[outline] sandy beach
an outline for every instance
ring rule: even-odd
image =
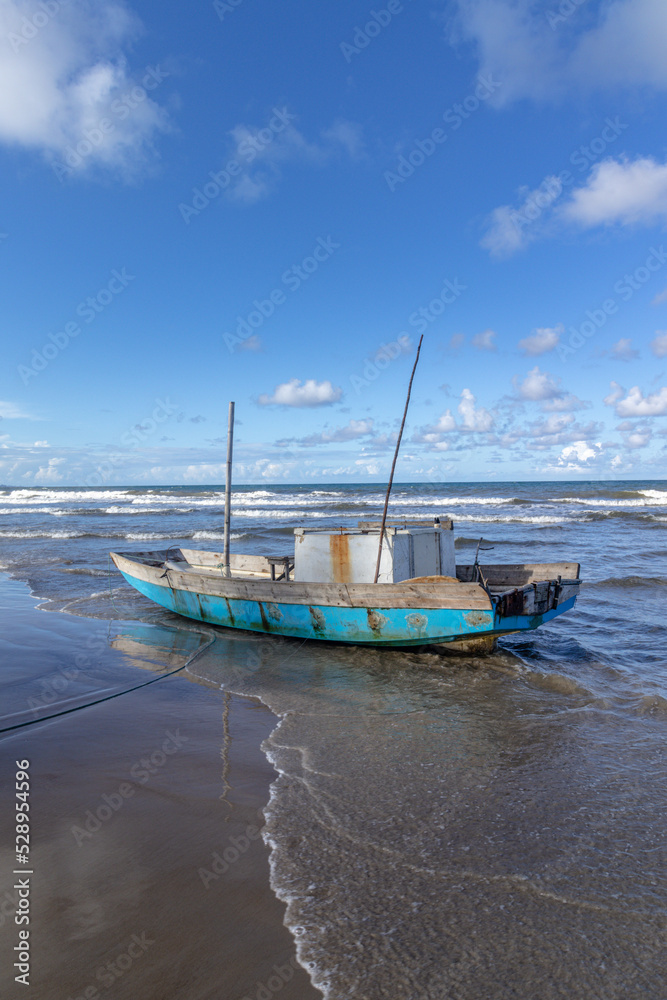
[[[320,996],[296,961],[293,940],[283,924],[284,907],[269,888],[268,852],[261,838],[262,812],[275,773],[259,746],[276,724],[275,716],[257,701],[227,695],[189,679],[181,673],[104,703],[2,735],[3,764],[2,817],[3,871],[0,914],[3,996],[31,995],[46,1000],[106,997],[160,1000],[174,997],[303,1000]],[[25,585],[4,578],[0,595],[3,616],[8,622],[1,645],[4,679],[3,727],[145,682],[148,673],[138,666],[137,650],[144,649],[145,667],[174,669],[193,649],[166,648],[164,630],[156,630],[155,647],[148,645],[146,625],[136,641],[126,627],[124,640],[103,650],[94,645],[110,624],[38,610]],[[15,981],[12,969],[19,928],[15,923],[16,895],[14,869],[14,761],[30,760],[30,950],[29,991]]]

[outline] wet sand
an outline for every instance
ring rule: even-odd
[[[2,996],[35,996],[43,1000],[108,997],[149,1000],[223,998],[227,1000],[314,1000],[320,995],[296,960],[293,939],[283,924],[284,907],[270,891],[268,853],[259,833],[274,771],[259,746],[275,726],[276,717],[258,702],[228,695],[190,680],[181,673],[104,703],[0,736],[2,750],[0,930]],[[116,625],[37,610],[24,585],[2,579],[0,603],[6,623],[0,643],[3,701],[0,728],[100,697],[100,692],[128,688],[150,678],[137,655],[154,671],[178,665],[197,648],[198,638],[157,629],[155,646],[150,628]],[[14,981],[13,963],[19,928],[14,921],[17,876],[14,847],[14,761],[30,760],[30,870],[30,990]]]

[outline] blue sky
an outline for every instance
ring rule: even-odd
[[[225,0],[188,6],[77,0],[0,0],[0,272],[3,284],[0,482],[13,486],[220,483],[224,477],[227,401],[237,402],[235,473],[238,482],[386,481],[416,345],[425,336],[396,478],[405,481],[663,478],[667,451],[667,59],[667,6],[663,0],[397,0],[388,3]]]

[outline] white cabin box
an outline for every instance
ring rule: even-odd
[[[295,547],[294,580],[301,582],[340,583],[374,583],[380,532],[374,523],[361,522],[359,528],[330,531],[303,528],[295,529]],[[378,583],[390,583],[425,576],[442,576],[456,577],[454,538],[451,521],[436,521],[409,526],[386,525],[384,533]]]

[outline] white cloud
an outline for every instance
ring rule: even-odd
[[[657,294],[653,299],[651,303],[653,305],[657,305],[661,304],[667,300],[667,289],[664,289],[661,293]]]
[[[553,328],[537,328],[532,335],[521,340],[518,345],[521,350],[527,355],[532,356],[537,356],[546,353],[555,349],[559,342],[560,337],[564,329],[562,325],[560,324]]]
[[[644,447],[649,444],[652,438],[652,431],[650,427],[646,426],[640,426],[631,421],[627,421],[616,428],[622,433],[624,445],[628,450],[637,450]]]
[[[530,370],[522,382],[517,375],[512,379],[519,399],[542,403],[541,409],[546,412],[561,413],[587,408],[590,404],[580,399],[574,394],[566,391],[561,387],[560,380],[553,377],[547,372],[542,372],[537,366]],[[544,340],[550,339],[547,335],[552,331],[542,331],[546,333]]]
[[[525,247],[529,241],[520,223],[516,209],[508,205],[496,207],[486,219],[486,232],[479,244],[495,258],[504,258]]]
[[[143,67],[136,76],[128,70],[124,49],[140,34],[140,22],[121,0],[91,4],[78,0],[58,4],[55,13],[45,14],[50,8],[36,0],[2,0],[0,7],[0,37],[4,52],[0,65],[0,142],[41,152],[52,162],[60,179],[98,167],[116,171],[126,178],[133,176],[147,163],[156,132],[167,129],[167,113],[149,96],[169,74],[159,68]],[[131,99],[132,90],[146,83],[141,100]]]
[[[656,335],[651,344],[651,349],[654,355],[658,357],[663,357],[667,356],[667,330],[663,331],[656,331]]]
[[[472,340],[473,345],[477,350],[491,351],[495,351],[497,348],[495,341],[496,334],[492,329],[488,329],[475,335]]]
[[[48,460],[47,465],[39,467],[35,473],[26,473],[23,478],[32,479],[36,482],[49,484],[50,483],[62,482],[65,477],[58,467],[65,463],[66,459],[62,457],[53,457]],[[42,446],[46,445],[45,441]]]
[[[526,448],[533,450],[547,450],[557,445],[565,445],[589,439],[598,434],[601,428],[598,423],[593,422],[583,425],[577,422],[571,413],[553,413],[545,420],[533,421],[525,431],[515,431],[513,435],[508,436],[507,443],[512,444],[512,436],[515,440],[526,439]]]
[[[467,430],[477,432],[489,432],[493,426],[493,416],[483,407],[475,408],[475,397],[468,388],[464,388],[461,394],[461,401],[458,407],[458,411],[461,415],[463,419],[463,427]]]
[[[632,342],[630,338],[621,338],[611,347],[611,356],[619,360],[630,361],[639,358],[639,351],[632,347]],[[667,353],[667,348],[665,352]]]
[[[435,424],[425,426],[416,431],[412,438],[413,442],[428,445],[432,450],[443,451],[450,449],[452,445],[451,440],[445,440],[446,436],[456,434],[455,442],[472,433],[489,433],[493,430],[494,420],[493,414],[483,407],[475,407],[475,397],[469,388],[463,388],[457,410],[461,418],[461,423],[457,422],[450,409],[440,416]]]
[[[667,163],[661,164],[649,156],[633,160],[609,158],[593,166],[586,182],[572,192],[567,201],[554,210],[553,205],[563,189],[558,178],[548,177],[538,189],[528,194],[522,205],[516,208],[506,205],[495,209],[488,218],[488,229],[481,243],[495,257],[506,258],[540,237],[553,234],[566,223],[573,223],[584,229],[602,225],[650,225],[667,220]],[[664,299],[658,295],[653,301],[657,305]]]
[[[311,141],[293,124],[297,117],[284,108],[274,108],[265,125],[238,124],[229,132],[232,142],[230,154],[240,168],[226,188],[227,196],[234,201],[251,204],[270,194],[281,177],[281,165],[291,162],[300,162],[322,167],[342,154],[353,160],[364,159],[363,128],[357,123],[340,119],[320,133],[319,140]]]
[[[562,192],[562,184],[556,176],[547,176],[537,189],[531,191],[525,187],[519,190],[523,201],[517,207],[502,205],[493,210],[486,219],[486,232],[479,244],[494,257],[503,259],[524,248],[541,233],[541,226],[536,226],[537,220],[545,221],[542,217],[546,211],[547,217],[553,204]]]
[[[542,405],[542,410],[548,412],[567,412],[587,408],[591,404],[580,399],[573,393],[565,393],[544,401]]]
[[[515,384],[521,398],[532,401],[541,401],[553,399],[562,396],[562,391],[557,383],[552,376],[545,372],[541,372],[537,365],[526,376],[522,383],[515,379]]]
[[[583,440],[579,440],[563,448],[558,459],[558,466],[568,471],[582,471],[585,467],[590,465],[595,458],[599,457],[602,451],[601,444],[597,443],[592,445]]]
[[[261,338],[256,334],[254,334],[239,343],[237,347],[237,350],[252,352],[262,352],[262,343]]]
[[[625,393],[625,389],[613,380],[610,385],[612,391],[603,399],[605,405],[613,406]]]
[[[302,383],[298,378],[294,378],[289,381],[277,386],[272,395],[264,394],[260,395],[258,401],[260,405],[277,405],[291,407],[314,407],[333,404],[341,399],[343,393],[341,387],[336,387],[328,380],[319,383],[312,379],[307,380]]]
[[[7,401],[6,401],[0,401],[0,419],[26,419],[31,420],[38,419],[27,413],[18,405]]]
[[[630,418],[635,417],[657,416],[667,414],[667,386],[661,387],[657,392],[644,396],[641,390],[638,386],[631,387],[624,399],[623,395],[625,390],[616,383],[612,382],[613,392],[604,399],[605,404],[614,406],[616,414],[620,417]]]
[[[259,175],[251,176],[247,173],[241,175],[235,183],[228,190],[228,196],[234,201],[243,204],[253,204],[265,197],[271,192],[272,188],[269,176]]]
[[[434,426],[434,431],[437,433],[448,433],[456,429],[456,421],[452,414],[450,409],[448,409],[444,414],[440,416],[437,422]]]
[[[552,414],[545,420],[541,420],[530,424],[527,435],[531,439],[534,446],[540,448],[544,448],[567,441],[572,439],[572,426],[574,419],[573,414]],[[580,428],[575,433],[575,437],[580,436]]]
[[[500,106],[524,97],[534,101],[552,101],[570,93],[579,96],[581,91],[633,85],[648,85],[659,90],[667,89],[667,61],[664,56],[667,33],[667,6],[660,0],[615,0],[590,10],[578,10],[576,5],[546,4],[541,0],[456,0],[460,15],[450,34],[452,42],[469,41],[474,45],[482,73],[496,75],[502,82],[488,102]],[[571,7],[564,14],[560,13],[564,6]]]
[[[380,464],[373,462],[369,463],[364,459],[357,459],[354,464],[369,476],[379,475],[380,471]]]
[[[585,185],[573,191],[570,199],[563,209],[564,216],[585,227],[618,223],[626,225],[642,224],[649,225],[667,219],[667,164],[659,164],[649,156],[632,161],[608,159],[594,166]]]
[[[331,144],[334,149],[339,148],[347,153],[352,160],[364,159],[365,153],[365,146],[362,127],[357,123],[344,120],[337,120],[332,126],[322,131],[322,138]]]
[[[371,418],[363,420],[350,419],[347,425],[330,430],[326,429],[321,432],[312,434],[300,439],[289,439],[284,442],[278,442],[278,444],[287,444],[296,443],[305,447],[331,443],[342,443],[368,436],[373,434],[374,420]]]

